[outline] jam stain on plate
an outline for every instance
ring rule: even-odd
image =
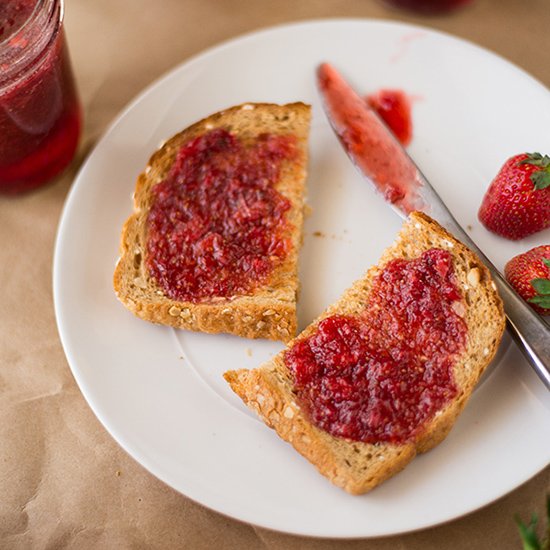
[[[154,198],[147,221],[147,263],[150,273],[169,297],[180,301],[201,302],[217,297],[227,298],[249,292],[268,279],[274,268],[284,260],[291,246],[289,224],[286,214],[291,207],[291,202],[275,188],[283,162],[295,158],[298,153],[294,136],[263,134],[250,144],[223,129],[214,129],[182,146],[166,179],[153,188]]]
[[[458,392],[452,372],[455,357],[465,349],[468,328],[459,313],[463,310],[462,296],[456,284],[451,254],[441,249],[431,249],[412,261],[401,259],[390,261],[375,280],[366,308],[358,315],[333,315],[322,320],[313,334],[295,343],[285,354],[285,363],[293,377],[298,400],[316,426],[333,435],[367,443],[384,442],[401,443],[411,440],[422,428]]]
[[[413,127],[411,111],[411,102],[408,95],[404,91],[395,89],[381,89],[375,93],[369,94],[366,98],[368,105],[376,111],[403,146],[409,145],[413,136]]]

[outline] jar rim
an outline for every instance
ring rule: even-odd
[[[14,33],[7,36],[4,39],[0,40],[0,51],[3,47],[5,42],[10,41],[13,37],[26,29],[38,16],[40,11],[49,0],[37,0],[32,10],[25,21],[23,23]]]
[[[35,5],[28,17],[20,27],[13,33],[0,42],[0,67],[3,74],[0,78],[0,85],[15,78],[31,64],[49,44],[52,38],[61,27],[64,13],[64,0],[37,0]],[[37,32],[36,26],[39,26],[39,32]]]

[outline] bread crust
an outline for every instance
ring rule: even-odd
[[[399,258],[408,259],[416,258],[431,248],[443,248],[452,254],[458,286],[462,290],[466,307],[463,318],[468,328],[467,349],[458,357],[453,369],[454,379],[459,390],[458,395],[447,404],[430,419],[414,439],[404,444],[383,443],[369,444],[336,437],[312,425],[297,401],[291,376],[283,361],[284,350],[258,369],[230,371],[223,375],[231,387],[280,437],[290,443],[324,475],[336,485],[353,494],[365,493],[401,470],[419,453],[426,452],[444,440],[464,407],[481,375],[496,353],[504,330],[505,320],[502,303],[489,272],[476,255],[425,214],[415,212],[410,215],[393,244],[383,254],[378,264],[368,270],[364,277],[352,285],[341,298],[305,329],[289,346],[315,332],[321,320],[334,314],[351,315],[360,313],[365,307],[375,278],[391,260]]]
[[[134,194],[134,212],[126,221],[121,232],[120,255],[113,275],[113,285],[118,299],[133,313],[144,320],[177,328],[210,333],[229,333],[244,337],[289,341],[296,333],[296,304],[298,288],[298,252],[301,245],[304,210],[305,183],[308,158],[307,143],[311,113],[310,106],[299,102],[285,105],[250,103],[236,106],[214,114],[196,123],[169,139],[152,155],[145,170],[138,176]],[[223,128],[237,135],[244,143],[251,142],[262,133],[294,135],[297,139],[298,160],[282,162],[280,179],[274,187],[291,202],[291,208],[285,214],[289,227],[284,237],[290,239],[291,247],[283,261],[275,267],[267,280],[248,294],[229,298],[217,297],[197,303],[176,301],[166,296],[156,282],[149,274],[145,263],[147,233],[146,218],[152,203],[152,188],[167,176],[181,145],[215,128]]]

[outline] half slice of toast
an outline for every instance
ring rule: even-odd
[[[287,341],[294,336],[296,329],[296,305],[298,286],[298,252],[301,245],[304,208],[305,183],[308,158],[307,144],[310,120],[310,106],[300,103],[283,105],[250,103],[233,107],[210,116],[194,124],[168,140],[151,158],[144,172],[138,176],[134,196],[134,211],[124,225],[121,236],[120,255],[114,274],[114,287],[117,297],[129,310],[142,319],[178,328],[211,333],[228,333],[251,338],[264,338]],[[278,236],[285,241],[286,252],[277,258],[268,274],[245,290],[231,295],[213,295],[181,298],[170,293],[153,275],[148,263],[148,217],[155,200],[155,186],[166,180],[182,148],[211,131],[227,131],[246,147],[252,146],[266,136],[290,136],[294,149],[293,157],[283,157],[272,188],[286,201],[284,234]],[[245,209],[251,207],[246,201],[254,199],[237,197]],[[201,218],[197,222],[199,232],[203,230]],[[166,235],[166,244],[170,246],[171,235]],[[212,277],[216,280],[215,268]]]
[[[505,325],[502,303],[487,269],[473,253],[426,215],[413,212],[404,225],[393,245],[384,252],[378,264],[367,271],[364,277],[352,285],[335,304],[330,307],[295,339],[288,344],[289,351],[317,332],[321,320],[334,316],[357,316],[364,312],[377,278],[389,263],[397,259],[415,260],[428,250],[441,249],[450,253],[455,275],[456,286],[462,294],[458,311],[467,328],[465,343],[451,365],[450,371],[454,379],[456,393],[438,410],[423,422],[413,436],[403,441],[394,442],[386,440],[364,442],[360,440],[332,435],[314,424],[306,407],[297,394],[295,380],[285,361],[286,349],[258,369],[229,371],[223,375],[231,387],[262,420],[315,466],[319,471],[336,485],[353,494],[360,494],[368,491],[404,468],[418,453],[430,450],[446,437],[466,403],[481,375],[496,353]]]

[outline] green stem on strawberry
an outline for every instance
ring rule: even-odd
[[[515,518],[522,541],[523,545],[523,550],[550,550],[550,494],[548,494],[546,500],[547,524],[546,537],[543,541],[539,539],[536,528],[538,521],[537,515],[533,514],[530,521],[527,525],[523,523],[519,517]]]
[[[544,308],[550,308],[550,280],[542,278],[537,278],[530,281],[537,294],[533,297],[528,300],[530,302],[538,305]]]
[[[536,531],[537,521],[537,515],[533,515],[529,524],[524,524],[518,517],[516,520],[522,541],[523,545],[523,550],[543,550],[542,546],[540,542]]]
[[[529,176],[536,190],[543,189],[550,186],[550,157],[547,155],[542,155],[539,153],[528,153],[527,158],[522,160],[517,164],[528,164],[542,168],[541,170],[535,171]]]
[[[530,302],[538,305],[543,308],[550,309],[550,280],[546,278],[536,278],[531,281],[531,285],[532,285],[536,292],[535,296],[528,300]],[[550,267],[550,258],[543,258],[542,261],[545,266]]]

